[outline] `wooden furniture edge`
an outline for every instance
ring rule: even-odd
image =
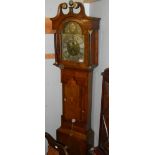
[[[54,59],[55,58],[55,54],[53,53],[45,53],[45,59]]]
[[[54,34],[54,30],[52,30],[52,22],[49,17],[45,17],[45,34]]]

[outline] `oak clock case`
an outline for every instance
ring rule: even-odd
[[[57,17],[51,18],[52,24],[52,29],[54,30],[55,56],[55,65],[60,68],[61,72],[62,92],[63,97],[62,103],[63,107],[61,119],[61,127],[57,129],[57,140],[63,144],[67,145],[68,149],[69,155],[84,155],[88,154],[88,149],[93,146],[94,140],[94,133],[91,128],[91,112],[92,100],[91,102],[92,94],[92,84],[93,70],[98,64],[98,40],[99,18],[89,17],[85,15],[85,10],[83,4],[78,2],[72,2],[71,0],[69,4],[65,3],[60,4],[58,8]],[[79,13],[73,12],[78,8]],[[68,10],[68,13],[64,13],[64,10]]]

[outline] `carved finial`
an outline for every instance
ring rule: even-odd
[[[73,2],[73,0],[70,0],[69,3],[70,8],[72,8],[77,9],[79,6],[77,2]]]
[[[69,5],[72,6],[73,6],[73,2],[74,4],[73,0],[69,0]]]
[[[66,9],[70,8],[69,9],[68,15],[69,14],[75,14],[73,10],[76,9],[81,8],[79,13],[76,13],[76,15],[79,14],[83,15],[82,14],[85,16],[85,10],[83,4],[79,2],[74,2],[73,0],[69,0],[68,3],[70,4],[65,3],[61,3],[59,6],[58,10],[58,14],[63,14],[64,15],[63,11],[61,10]]]

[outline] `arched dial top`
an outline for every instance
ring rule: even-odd
[[[72,61],[81,63],[84,62],[84,35],[82,34],[82,30],[80,26],[77,22],[71,21],[66,23],[65,22],[64,27],[62,31],[62,60],[68,61]]]

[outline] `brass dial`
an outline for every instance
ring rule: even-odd
[[[69,22],[65,24],[62,34],[62,58],[63,60],[79,62],[84,62],[84,34],[83,36],[81,28],[78,23],[74,22]]]

